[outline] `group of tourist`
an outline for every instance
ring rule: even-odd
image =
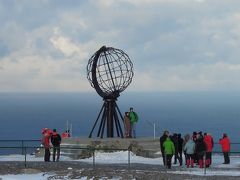
[[[124,137],[127,138],[136,138],[136,125],[138,121],[138,116],[136,112],[134,112],[132,107],[131,107],[129,112],[125,112],[124,121],[124,126],[125,130]]]
[[[49,163],[51,154],[50,151],[51,146],[53,149],[53,159],[52,159],[55,163],[55,159],[57,161],[59,161],[60,155],[60,146],[62,138],[66,138],[70,137],[70,133],[69,130],[66,131],[62,133],[62,136],[59,135],[56,129],[50,130],[52,129],[47,128],[43,128],[42,131],[42,144],[44,147],[45,152],[44,157],[44,161]]]
[[[183,162],[182,155],[183,153],[185,157],[185,163],[188,169],[190,167],[194,168],[194,164],[199,165],[199,168],[207,167],[211,167],[210,166],[212,162],[212,152],[214,145],[213,136],[212,138],[211,134],[207,133],[202,134],[202,132],[193,132],[193,135],[187,134],[182,139],[181,134],[179,134],[174,133],[173,135],[169,135],[169,131],[164,131],[163,135],[160,138],[160,147],[162,155],[164,165],[168,168],[170,169],[172,164],[172,158],[174,155],[174,164],[176,164],[178,160],[180,166],[182,166]],[[222,149],[224,157],[224,163],[222,164],[229,164],[230,162],[229,154],[230,150],[230,141],[227,135],[227,134],[224,133],[222,138],[219,141],[219,143],[222,147]]]
[[[164,167],[165,166],[170,169],[172,164],[172,158],[174,155],[174,165],[178,162],[181,167],[183,164],[183,159],[182,155],[184,154],[185,158],[185,164],[187,168],[191,167],[192,168],[197,165],[201,168],[205,167],[208,168],[212,163],[212,151],[214,146],[214,142],[213,138],[210,133],[194,132],[191,134],[193,135],[187,134],[182,137],[181,134],[174,133],[170,135],[169,131],[165,130],[160,138],[160,148],[162,155]],[[50,149],[52,146],[53,150],[53,161],[59,161],[60,153],[60,146],[62,138],[66,138],[70,137],[69,130],[63,132],[61,137],[57,132],[56,129],[51,130],[48,128],[44,128],[42,131],[42,143],[45,150],[44,161],[49,162],[51,157]],[[136,112],[134,112],[132,106],[129,112],[125,112],[124,121],[124,126],[125,130],[124,137],[127,138],[136,138],[136,124],[138,121],[138,116]],[[229,151],[230,153],[230,140],[225,132],[220,140],[219,138],[219,143],[222,147],[222,151],[224,156],[224,164],[230,164]],[[50,142],[52,145],[51,147]]]

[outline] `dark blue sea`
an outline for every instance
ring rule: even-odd
[[[153,136],[153,125],[155,122],[156,128],[156,136],[160,136],[163,130],[167,129],[171,132],[175,132],[184,134],[196,131],[209,132],[213,135],[216,143],[223,133],[228,134],[232,142],[240,142],[240,93],[214,92],[147,92],[141,93],[127,92],[123,92],[117,102],[122,113],[129,110],[132,106],[139,116],[139,121],[137,127],[137,136]],[[90,93],[0,93],[0,139],[41,139],[41,129],[45,127],[56,128],[61,134],[66,128],[66,122],[72,123],[74,137],[88,136],[103,103],[102,98],[98,96],[95,92]]]

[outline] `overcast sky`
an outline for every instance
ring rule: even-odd
[[[72,91],[76,92],[87,91],[94,91],[86,78],[86,65],[91,55],[103,45],[110,46],[121,49],[129,55],[134,65],[134,80],[127,90],[134,91],[240,91],[240,0],[81,0],[0,0],[0,91]]]

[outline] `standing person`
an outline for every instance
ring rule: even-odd
[[[207,168],[208,167],[211,165],[211,161],[212,151],[214,145],[213,138],[209,133],[206,133],[204,136],[204,141],[206,145],[206,160],[205,164]]]
[[[229,151],[230,153],[230,141],[226,133],[224,133],[223,136],[224,137],[219,140],[219,145],[220,143],[222,147],[222,151],[224,156],[224,163],[222,164],[230,164]]]
[[[50,144],[51,130],[47,128],[44,128],[42,132],[42,143],[43,145],[45,150],[44,159],[45,162],[49,162],[50,160],[50,154],[51,156],[50,151]]]
[[[203,160],[204,154],[206,150],[206,146],[203,140],[203,136],[201,134],[197,134],[196,146],[195,149],[198,159],[198,163],[200,168],[203,168],[204,166],[204,162]]]
[[[164,149],[163,144],[169,135],[169,133],[166,129],[163,133],[163,134],[160,138],[160,148],[163,160],[164,167],[166,164],[165,159],[166,161],[165,153]]]
[[[138,121],[138,116],[136,112],[134,112],[132,107],[131,106],[129,114],[131,125],[132,134],[133,138],[136,138],[136,125]]]
[[[55,161],[56,151],[57,153],[57,161],[59,161],[60,153],[60,152],[61,136],[57,133],[56,129],[53,129],[53,132],[51,136],[51,142],[53,146],[53,162],[55,162]]]
[[[178,163],[177,162],[177,160],[178,160],[180,164],[180,161],[178,153],[178,137],[176,133],[174,133],[172,137],[171,138],[171,139],[174,144],[175,149],[174,160],[174,164]]]
[[[191,163],[191,165],[192,169],[194,166],[194,157],[195,147],[195,143],[190,137],[190,135],[186,135],[187,142],[186,143],[184,146],[184,150],[186,154],[186,161],[187,167],[188,169]]]
[[[197,133],[195,130],[192,135],[192,139],[195,143],[196,145],[197,137]],[[198,163],[198,156],[196,152],[194,154],[194,161],[197,165]]]
[[[171,170],[171,163],[173,154],[175,154],[175,149],[174,144],[168,136],[163,144],[164,150],[164,151],[166,158],[166,164],[169,170],[170,168]]]
[[[131,126],[130,121],[129,112],[125,112],[124,121],[125,134],[125,138],[131,138]]]
[[[180,133],[178,135],[178,154],[180,166],[182,166],[182,160],[183,162],[182,158],[183,146],[183,140]]]
[[[190,135],[189,134],[185,134],[187,135],[184,135],[183,147],[185,147],[185,145],[188,141],[190,139]],[[186,150],[183,149],[183,151],[185,158],[185,165],[187,165],[187,161]]]

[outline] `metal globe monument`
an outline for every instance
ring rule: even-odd
[[[103,104],[95,122],[89,136],[91,138],[95,128],[99,125],[97,136],[103,138],[105,132],[106,130],[106,137],[114,137],[114,129],[118,137],[123,137],[123,133],[122,131],[121,124],[123,121],[123,117],[118,106],[116,102],[121,93],[127,88],[132,81],[133,75],[133,65],[128,55],[124,52],[122,50],[111,47],[102,46],[99,50],[95,52],[89,60],[87,66],[87,77],[91,85],[96,91],[103,99]]]

